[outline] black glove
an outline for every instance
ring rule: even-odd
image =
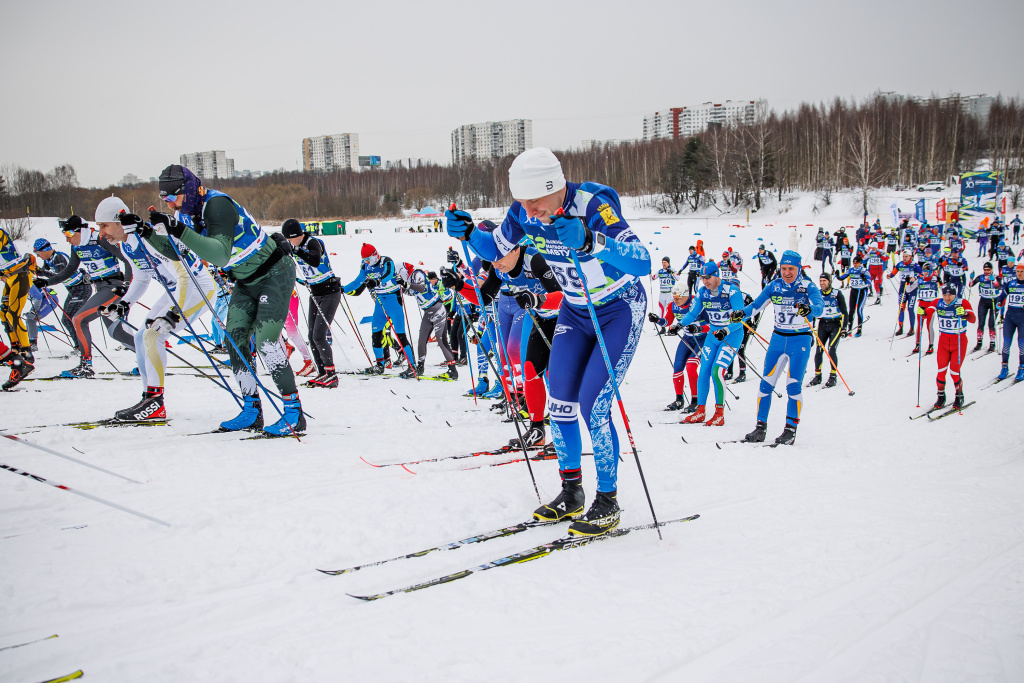
[[[726,328],[721,328],[712,333],[717,340],[722,341],[728,336],[729,332]]]
[[[369,289],[373,289],[379,286],[380,282],[375,278],[371,277],[367,277],[364,282],[365,287]]]
[[[151,224],[155,225],[160,224],[164,225],[168,234],[180,239],[186,228],[185,224],[177,220],[171,215],[151,209],[149,218]]]
[[[446,258],[448,262],[453,264],[457,264],[461,261],[459,254],[450,246],[447,251]]]
[[[677,335],[682,328],[681,324],[676,323],[667,329],[667,333],[673,335]]]
[[[811,313],[811,306],[805,302],[802,302],[796,306],[796,310],[797,314],[801,316],[806,317]]]
[[[167,312],[164,316],[158,317],[154,319],[146,321],[146,326],[151,329],[155,330],[158,334],[169,333],[174,329],[181,319],[180,315],[176,312],[172,310]]]
[[[465,284],[465,280],[452,270],[447,268],[442,268],[440,271],[441,280],[445,288],[457,291],[461,291]]]
[[[293,252],[293,246],[283,234],[278,232],[275,232],[270,235],[277,245],[279,249],[283,250],[285,253],[290,254]]]
[[[112,292],[118,297],[123,297],[127,292],[129,288],[129,284],[122,283],[112,288]]]
[[[840,338],[845,338],[849,336],[849,334],[850,328],[843,328],[840,334]]]
[[[734,323],[741,322],[745,319],[745,315],[743,310],[734,310],[730,315],[730,322]]]
[[[48,278],[42,277],[38,277],[33,280],[33,285],[40,289],[46,288],[49,284]]]
[[[98,312],[104,316],[118,318],[126,318],[130,308],[130,304],[122,301],[119,301],[107,306],[103,306],[99,307]]]
[[[660,319],[658,315],[652,312],[648,314],[648,319],[653,323],[658,324],[658,323]]]
[[[520,290],[513,295],[517,303],[524,309],[538,308],[542,302],[540,297],[534,292],[527,290]]]
[[[686,332],[691,335],[695,335],[699,334],[701,330],[701,326],[696,323],[692,323],[685,326]]]
[[[117,216],[123,228],[125,233],[136,233],[143,238],[147,238],[153,234],[152,227],[145,223],[141,217],[133,213],[128,213],[123,211]]]

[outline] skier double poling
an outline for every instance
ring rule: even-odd
[[[618,194],[610,187],[589,183],[567,183],[557,158],[548,149],[534,148],[520,154],[509,169],[509,187],[515,199],[499,229],[489,232],[477,230],[471,215],[452,206],[446,213],[446,232],[472,248],[483,260],[493,262],[505,256],[528,235],[549,264],[564,294],[552,345],[550,365],[560,370],[549,375],[551,426],[563,485],[561,493],[548,505],[543,506],[533,513],[539,521],[575,518],[569,529],[570,535],[591,536],[607,533],[619,524],[620,511],[617,501],[618,438],[609,416],[612,395],[617,399],[631,443],[633,439],[617,387],[634,356],[647,306],[645,290],[638,279],[651,273],[650,255],[622,217]],[[593,440],[598,477],[597,496],[586,514],[580,466],[582,447],[578,419],[582,412]]]

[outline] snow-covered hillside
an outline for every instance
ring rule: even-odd
[[[108,373],[109,381],[24,382],[22,391],[0,394],[0,429],[145,483],[134,484],[1,438],[0,462],[167,521],[169,529],[5,471],[0,478],[0,649],[56,634],[60,637],[0,652],[0,680],[30,683],[82,669],[88,681],[816,681],[1024,681],[1024,472],[1020,420],[1024,387],[982,389],[999,370],[997,354],[964,363],[968,410],[935,423],[918,419],[918,361],[911,338],[891,340],[897,310],[891,289],[881,305],[869,307],[864,336],[839,343],[840,369],[854,391],[807,389],[796,446],[775,449],[731,443],[753,428],[757,379],[736,385],[724,427],[685,426],[662,408],[674,398],[666,352],[649,324],[622,392],[659,519],[701,514],[694,522],[631,534],[418,592],[365,603],[346,595],[387,591],[475,565],[558,537],[565,527],[543,529],[334,577],[317,572],[391,557],[525,520],[538,503],[524,463],[469,469],[507,456],[375,469],[360,458],[382,465],[497,447],[515,435],[511,425],[469,397],[469,371],[456,384],[345,376],[337,390],[301,390],[304,407],[314,417],[301,444],[293,440],[245,441],[232,434],[199,434],[238,412],[225,390],[178,367],[166,381],[170,426],[83,430],[47,425],[104,418],[138,400],[139,381]],[[656,261],[666,254],[681,265],[687,246],[702,238],[710,256],[732,245],[750,262],[760,238],[781,253],[795,224],[805,260],[812,254],[814,226],[855,225],[857,211],[838,200],[822,215],[800,207],[734,228],[736,217],[693,221],[626,211]],[[395,234],[398,220],[348,224],[373,233],[324,238],[340,277],[354,276],[364,240],[394,258],[440,268],[451,239],[441,234]],[[623,526],[651,521],[632,455],[627,449],[619,471]],[[333,337],[339,365],[354,370],[367,364],[342,317]],[[544,503],[558,492],[557,462],[532,463]],[[34,378],[51,376],[76,364],[49,352],[43,346]],[[934,398],[935,359],[930,355],[921,365],[921,406]],[[31,233],[61,244],[55,220],[39,220]],[[785,405],[776,398],[769,422],[769,441],[781,432]],[[103,348],[122,372],[133,366],[133,355]],[[350,299],[357,316],[368,315],[373,303],[366,296]],[[594,496],[594,465],[584,457],[584,488]],[[759,372],[765,352],[752,341],[748,353]],[[174,347],[193,363],[204,360],[197,352]],[[427,369],[441,359],[431,344]],[[98,356],[96,371],[112,371]]]

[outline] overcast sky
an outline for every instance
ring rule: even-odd
[[[83,185],[98,186],[118,181],[127,172],[150,178],[183,153],[223,148],[241,170],[297,169],[302,137],[347,132],[359,133],[361,153],[392,159],[416,156],[450,164],[450,132],[461,124],[516,118],[532,118],[535,146],[576,147],[582,139],[640,138],[643,113],[704,102],[765,98],[777,110],[836,97],[863,98],[880,89],[912,94],[985,93],[1019,97],[1024,89],[1024,0],[849,0],[845,2],[765,0],[573,2],[522,0],[507,3],[455,2],[268,0],[187,2],[2,0],[0,35],[3,74],[0,104],[0,164],[14,163],[44,171],[63,163],[73,164]]]

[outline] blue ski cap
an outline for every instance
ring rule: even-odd
[[[716,276],[720,273],[717,265],[714,261],[709,261],[705,263],[701,270],[701,276],[704,277]]]
[[[780,265],[792,265],[801,268],[801,255],[797,252],[790,250],[786,250],[783,254],[780,260]]]
[[[52,247],[49,241],[44,238],[38,238],[33,245],[33,251],[45,251],[51,249]]]

